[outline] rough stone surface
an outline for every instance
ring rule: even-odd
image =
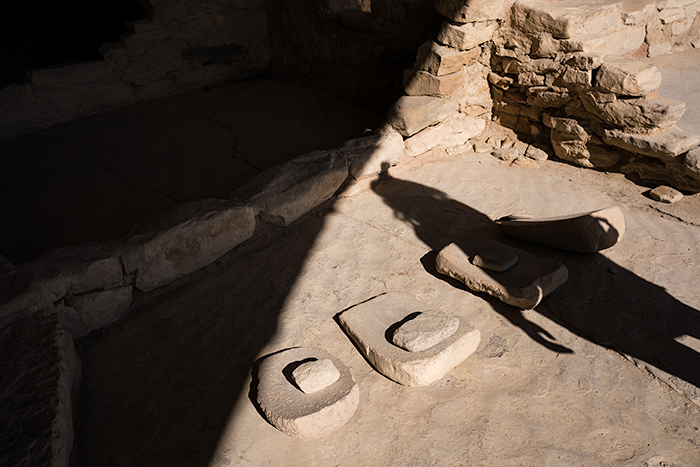
[[[516,1],[513,6],[511,19],[513,26],[524,32],[532,34],[548,34],[555,38],[563,39],[567,39],[576,31],[577,26],[573,16],[569,15],[553,15],[543,9],[534,8],[527,5],[522,2]]]
[[[412,352],[419,352],[427,350],[451,336],[459,328],[459,319],[440,310],[429,310],[420,313],[397,328],[392,335],[392,342],[403,349]]]
[[[662,159],[672,159],[685,152],[696,147],[700,146],[700,137],[686,132],[674,126],[659,133],[647,135],[627,133],[617,130],[605,130],[603,138],[606,143],[634,153]]]
[[[355,306],[343,312],[338,319],[345,332],[349,335],[365,357],[377,371],[400,384],[408,386],[427,386],[440,379],[475,351],[480,341],[480,331],[467,326],[463,320],[459,320],[459,327],[452,335],[426,350],[418,352],[410,352],[396,346],[387,340],[387,330],[416,312],[427,311],[431,308],[408,293],[390,292]]]
[[[474,22],[461,25],[456,25],[448,22],[444,22],[436,40],[442,44],[453,48],[462,51],[471,49],[485,42],[489,41],[498,27],[498,22],[494,21],[483,21],[479,22]]]
[[[296,368],[292,373],[292,378],[295,384],[306,394],[310,394],[326,388],[337,381],[340,377],[340,373],[333,363],[331,359],[321,359],[303,363]]]
[[[410,96],[445,96],[455,91],[464,84],[466,76],[461,70],[453,73],[440,76],[436,76],[428,72],[420,70],[411,69],[404,72],[404,89],[406,94]]]
[[[506,271],[512,267],[517,263],[518,259],[517,255],[513,252],[502,250],[495,250],[476,255],[472,258],[472,263],[476,266],[497,272],[502,272]]]
[[[488,239],[470,238],[447,246],[440,251],[436,259],[436,268],[438,272],[458,280],[475,292],[485,292],[508,304],[524,309],[531,309],[537,306],[541,300],[567,281],[568,271],[564,265],[555,260],[540,258],[518,249]],[[486,253],[495,249],[503,250],[515,254],[519,259],[516,265],[504,272],[499,273],[486,271],[470,262],[468,258]]]
[[[349,172],[355,179],[361,179],[371,177],[379,174],[389,166],[393,166],[399,163],[403,159],[404,153],[404,141],[401,135],[395,131],[390,131],[385,133],[349,140],[339,146],[340,154],[346,158],[348,162]]]
[[[683,194],[680,192],[670,187],[666,186],[659,186],[649,191],[650,197],[655,200],[661,202],[671,204],[675,203],[683,199]]]
[[[596,89],[605,92],[613,93],[626,96],[644,96],[658,89],[661,84],[662,80],[661,74],[655,66],[646,62],[628,59],[620,57],[608,56],[605,61],[597,71],[595,83]]]
[[[700,179],[700,148],[694,148],[686,153],[684,160],[684,167],[687,174],[693,178]]]
[[[425,129],[405,140],[405,149],[407,157],[416,157],[438,147],[446,148],[462,146],[470,139],[476,137],[481,134],[486,126],[486,122],[483,118],[475,117],[471,117],[461,113],[449,118],[438,124]]]
[[[507,162],[512,162],[520,157],[520,151],[513,147],[509,148],[502,148],[496,149],[492,151],[492,155],[502,161]]]
[[[462,0],[436,0],[435,7],[441,15],[456,23],[464,23],[491,20],[502,19],[513,2],[512,0],[472,0],[468,1]]]
[[[0,437],[3,441],[0,450],[0,464],[4,466],[43,466],[68,467],[73,441],[73,420],[71,394],[78,365],[72,338],[61,326],[58,315],[37,312],[0,329],[0,372],[3,376],[0,385]]]
[[[148,226],[144,226],[140,232],[130,237],[122,249],[122,256],[126,271],[135,275],[134,284],[139,290],[148,291],[159,287],[208,265],[238,245],[252,236],[255,226],[255,210],[248,206],[242,206],[230,201],[209,199],[184,204]]]
[[[263,172],[232,193],[231,197],[253,206],[263,221],[280,226],[288,225],[315,207],[329,199],[347,177],[348,169],[345,157],[339,151],[315,151],[295,158],[291,161]]]
[[[599,102],[593,97],[583,95],[582,101],[587,110],[613,126],[631,132],[647,132],[653,130],[670,128],[678,122],[684,114],[686,107],[684,102],[674,99],[660,97],[651,99],[617,99],[612,102]]]
[[[132,299],[132,285],[119,288],[96,292],[87,293],[66,298],[65,302],[66,306],[60,313],[62,321],[66,329],[76,338],[86,335],[92,331],[106,326],[115,322],[128,312]]]
[[[545,218],[512,219],[507,217],[498,220],[497,223],[502,231],[509,235],[526,240],[566,250],[584,252],[595,252],[612,247],[621,240],[625,232],[625,221],[621,210],[616,206],[596,211],[557,217]]]
[[[359,389],[349,368],[340,361],[323,350],[309,347],[297,347],[273,354],[263,359],[260,364],[257,376],[259,383],[257,390],[257,402],[271,424],[284,433],[295,438],[312,439],[323,436],[345,424],[354,414],[359,402]],[[331,385],[307,395],[292,384],[285,373],[290,365],[309,359],[330,360],[340,374],[339,379]]]
[[[433,41],[427,41],[421,45],[417,53],[415,68],[422,70],[437,76],[441,76],[457,72],[477,59],[481,53],[481,49],[477,47],[464,51],[459,51],[452,48],[440,45]]]
[[[402,135],[408,137],[427,127],[443,120],[457,111],[459,107],[459,103],[449,98],[445,98],[421,96],[403,96],[388,110],[387,121]]]

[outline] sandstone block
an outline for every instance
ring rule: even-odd
[[[130,273],[135,275],[134,285],[140,290],[149,291],[167,284],[180,277],[184,276],[210,264],[236,246],[252,236],[255,226],[255,210],[251,207],[224,200],[207,199],[184,204],[149,225],[143,227],[140,232],[128,239],[121,251],[125,269]]]
[[[532,40],[531,53],[532,57],[547,58],[555,58],[561,49],[561,41],[552,37],[551,34],[540,32],[533,36]]]
[[[492,72],[488,74],[488,82],[500,89],[508,90],[513,83],[513,79],[507,76],[501,76]]]
[[[254,208],[263,221],[280,226],[287,226],[315,207],[331,198],[334,193],[348,176],[347,160],[339,151],[314,151],[300,156],[287,163],[271,168],[258,175],[232,193],[231,198],[241,200]]]
[[[407,156],[412,157],[418,156],[438,147],[456,147],[466,144],[468,140],[481,134],[486,126],[486,120],[476,117],[472,117],[459,113],[454,116],[449,118],[437,125],[427,128],[405,140],[405,151]]]
[[[598,102],[594,96],[582,95],[582,101],[587,111],[597,116],[610,125],[635,133],[642,132],[647,132],[651,130],[670,128],[681,118],[685,111],[686,107],[684,102],[670,98],[634,99],[615,100],[611,102]]]
[[[700,146],[700,137],[686,132],[674,126],[661,132],[648,135],[628,133],[618,130],[605,130],[603,138],[606,143],[634,153],[662,159],[672,159],[683,153]]]
[[[589,70],[581,70],[574,67],[564,66],[563,72],[559,78],[563,86],[583,91],[590,89],[592,82],[592,72]]]
[[[649,194],[651,198],[657,201],[666,203],[671,204],[675,203],[679,201],[683,198],[683,194],[676,190],[670,187],[666,186],[660,186],[650,190]]]
[[[626,55],[635,52],[644,44],[646,33],[645,26],[626,26],[616,31],[607,32],[603,34],[594,33],[581,35],[577,34],[567,41],[562,41],[561,47],[563,51],[572,52],[598,53],[605,56],[609,55],[618,56]]]
[[[65,302],[67,307],[58,312],[66,329],[76,338],[84,336],[94,330],[99,329],[115,322],[128,312],[132,299],[132,285],[120,288],[96,292],[87,293],[66,298]]]
[[[416,96],[403,96],[388,110],[387,121],[402,135],[408,137],[431,125],[440,122],[458,110],[459,106],[459,102],[449,96],[442,98],[438,97]]]
[[[547,160],[549,156],[545,151],[535,146],[529,145],[525,153],[525,156],[536,161],[540,161]]]
[[[605,63],[601,65],[597,73],[595,85],[598,91],[627,96],[644,96],[654,91],[658,90],[662,80],[661,74],[655,66],[645,62],[618,57],[607,57]]]
[[[567,65],[584,70],[592,70],[598,68],[603,62],[603,58],[600,54],[594,53],[582,53],[580,52],[575,54],[565,62]]]
[[[461,51],[471,49],[481,44],[489,41],[498,27],[498,21],[484,21],[457,25],[448,22],[444,22],[438,35],[437,42]]]
[[[43,466],[68,467],[73,441],[73,421],[71,393],[78,366],[72,336],[62,328],[58,315],[40,312],[28,315],[13,323],[0,329],[0,370],[2,377],[0,384],[0,430],[3,440],[0,452],[0,466]]]
[[[405,322],[395,330],[392,336],[392,342],[403,349],[412,352],[420,352],[428,349],[436,345],[451,336],[459,328],[459,319],[440,310],[429,310],[420,313],[415,317]]]
[[[425,312],[431,310],[427,305],[419,301],[412,295],[405,293],[387,293],[344,311],[339,317],[340,324],[355,343],[364,356],[377,371],[400,384],[408,386],[428,386],[445,375],[475,351],[480,341],[480,332],[468,326],[464,319],[459,319],[458,329],[449,336],[426,350],[413,352],[405,350],[395,345],[386,338],[387,331],[405,320],[417,312]]]
[[[410,69],[405,71],[403,81],[405,93],[410,96],[445,96],[455,91],[465,83],[466,74],[460,71],[441,76],[436,76],[430,73],[420,70]]]
[[[533,72],[525,72],[523,73],[519,73],[517,77],[517,81],[520,86],[525,86],[529,87],[536,86],[541,86],[545,84],[545,77],[537,74]]]
[[[347,159],[349,168],[349,173],[357,180],[374,176],[380,174],[384,167],[397,165],[402,159],[404,155],[404,141],[402,136],[397,132],[393,130],[385,133],[349,140],[343,143],[339,147],[339,153]]]
[[[78,64],[55,67],[37,69],[30,72],[30,80],[33,86],[44,89],[69,87],[87,83],[101,82],[105,83],[111,81],[112,77],[109,63],[105,61],[93,61]]]
[[[359,403],[359,389],[349,368],[343,364],[340,360],[320,349],[304,347],[297,347],[273,354],[261,360],[257,377],[259,381],[257,396],[257,402],[271,424],[284,433],[295,438],[308,439],[318,438],[344,425],[353,415]],[[306,394],[296,387],[284,373],[290,366],[310,359],[318,361],[329,359],[340,375],[336,381],[322,389]]]
[[[498,159],[508,163],[512,162],[520,157],[520,153],[518,149],[513,147],[509,148],[504,148],[494,149],[491,154]]]
[[[558,108],[563,106],[572,100],[573,98],[567,89],[563,88],[552,89],[550,86],[542,86],[540,87],[532,87],[527,90],[527,104],[531,106],[547,108]]]
[[[515,218],[511,216],[499,219],[496,222],[504,233],[515,237],[565,250],[584,252],[596,252],[613,246],[623,237],[625,230],[625,222],[621,210],[616,206],[601,210],[564,216],[537,219],[529,218]]]
[[[415,68],[422,70],[437,76],[447,75],[461,70],[463,66],[467,66],[475,61],[481,53],[481,49],[477,47],[463,51],[456,50],[450,47],[440,45],[433,41],[427,41],[421,45],[417,53]]]
[[[306,394],[310,394],[326,388],[337,381],[340,377],[340,373],[331,360],[325,359],[309,361],[301,364],[292,372],[292,378],[297,386]]]
[[[513,2],[512,0],[436,0],[435,7],[440,14],[455,23],[464,23],[481,21],[502,19]]]
[[[490,240],[475,238],[470,238],[447,246],[437,255],[436,266],[438,272],[458,280],[475,292],[485,292],[508,304],[524,309],[534,308],[546,296],[568,280],[568,272],[564,265],[555,260],[539,258],[524,251]],[[485,270],[472,264],[470,258],[496,249],[508,251],[516,255],[519,259],[516,265],[504,272],[499,273]]]
[[[547,11],[526,5],[521,2],[517,1],[513,4],[511,20],[514,27],[526,33],[535,35],[543,33],[548,34],[555,38],[564,39],[568,39],[576,31],[577,27],[575,16],[565,13],[561,14],[552,14]]]
[[[684,163],[685,173],[690,176],[696,179],[700,180],[700,148],[695,148],[687,152],[684,159]]]
[[[512,252],[504,250],[495,250],[475,255],[473,258],[472,263],[476,266],[496,272],[503,272],[511,268],[517,263],[518,259],[517,255]]]
[[[499,48],[504,48],[507,50],[513,50],[517,53],[520,52],[525,55],[531,53],[532,39],[519,30],[508,27],[500,27],[492,37],[493,43]]]

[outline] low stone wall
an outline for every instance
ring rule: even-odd
[[[237,0],[230,2],[207,0],[200,2],[180,2],[173,0],[151,0],[150,19],[128,23],[131,32],[124,35],[118,43],[104,45],[101,51],[104,55],[104,61],[82,63],[34,70],[29,73],[26,84],[8,86],[0,90],[0,139],[55,125],[76,118],[119,108],[137,102],[161,98],[231,81],[257,77],[270,70],[271,56],[268,39],[265,0]]]

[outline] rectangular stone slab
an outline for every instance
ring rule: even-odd
[[[355,343],[365,357],[377,371],[400,384],[408,386],[427,386],[446,375],[449,371],[458,365],[476,350],[480,341],[480,331],[472,328],[461,317],[458,329],[445,340],[426,350],[417,352],[410,352],[399,347],[390,342],[387,333],[390,328],[403,320],[413,313],[427,311],[430,307],[416,299],[413,295],[406,293],[389,293],[372,299],[347,310],[339,316],[340,324]]]
[[[486,292],[506,303],[524,309],[532,309],[546,296],[568,280],[568,272],[565,266],[556,260],[541,258],[516,248],[487,239],[471,238],[449,245],[441,250],[436,259],[437,271],[458,280],[475,292]],[[512,268],[500,273],[483,269],[469,262],[475,255],[489,252],[494,250],[505,250],[518,256],[518,261]]]

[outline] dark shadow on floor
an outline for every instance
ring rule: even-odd
[[[432,256],[424,258],[424,265],[428,271],[470,293],[465,287],[448,278],[437,273],[434,268],[435,254],[445,246],[470,235],[476,235],[503,242],[542,257],[555,258],[565,264],[569,272],[569,281],[544,299],[535,309],[543,315],[596,344],[607,347],[647,363],[692,385],[683,389],[690,395],[700,396],[700,353],[675,341],[678,336],[688,335],[700,339],[700,312],[682,303],[667,293],[664,288],[649,282],[614,263],[599,253],[584,254],[563,251],[505,237],[488,217],[474,209],[449,197],[438,190],[410,181],[385,176],[373,184],[372,188],[394,211],[396,217],[412,225],[420,239],[433,249]],[[526,320],[518,310],[483,294],[479,294],[491,303],[492,307],[537,342],[553,351],[562,351],[557,344],[552,342],[547,331]]]

